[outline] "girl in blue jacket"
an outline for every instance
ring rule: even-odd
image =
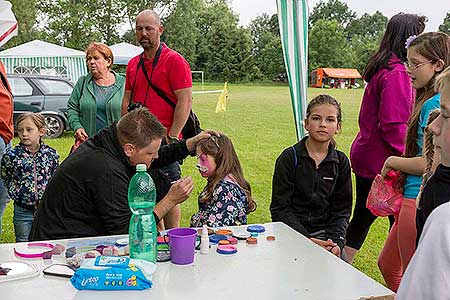
[[[17,123],[17,130],[20,141],[20,143],[6,152],[2,159],[1,166],[1,176],[8,190],[9,196],[14,202],[14,213],[13,220],[16,238],[16,242],[28,241],[28,236],[30,232],[35,212],[43,195],[48,182],[58,166],[59,155],[57,154],[56,150],[42,143],[42,138],[45,133],[45,123],[44,118],[41,114],[35,113],[27,113],[19,116]]]

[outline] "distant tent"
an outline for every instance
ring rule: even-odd
[[[134,57],[142,53],[143,52],[143,48],[127,43],[123,42],[110,46],[111,51],[112,50],[114,58],[114,64],[123,65],[127,65],[129,60]]]
[[[81,51],[64,47],[39,40],[35,40],[0,52],[0,60],[5,66],[7,73],[32,74],[40,74],[66,77],[72,80],[75,84],[80,76],[87,74],[87,69],[85,61],[85,53]]]
[[[355,79],[362,77],[357,69],[330,68],[319,68],[311,72],[311,79],[310,83],[312,87],[321,87],[326,84],[329,85],[332,78],[334,83],[338,81],[335,80],[343,80],[350,79],[349,86],[355,85]]]

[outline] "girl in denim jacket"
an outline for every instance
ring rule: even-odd
[[[41,114],[35,113],[27,113],[19,116],[17,123],[17,130],[20,141],[18,145],[6,152],[2,159],[1,166],[1,176],[8,190],[9,196],[14,202],[14,213],[13,220],[16,238],[16,242],[28,241],[28,237],[32,224],[35,212],[44,193],[46,187],[50,179],[58,166],[59,155],[57,154],[56,150],[47,145],[43,144],[41,139],[45,133],[45,123],[44,118]]]

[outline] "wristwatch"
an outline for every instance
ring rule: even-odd
[[[179,138],[174,136],[169,136],[168,134],[167,138],[169,143],[174,143],[179,141]]]

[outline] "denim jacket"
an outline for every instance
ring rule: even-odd
[[[35,210],[44,193],[46,187],[50,179],[58,166],[59,155],[57,154],[56,150],[47,145],[42,144],[37,152],[33,153],[29,152],[22,144],[18,144],[17,146],[7,151],[2,159],[1,166],[1,175],[8,190],[10,198],[18,205],[23,208],[30,210]]]

